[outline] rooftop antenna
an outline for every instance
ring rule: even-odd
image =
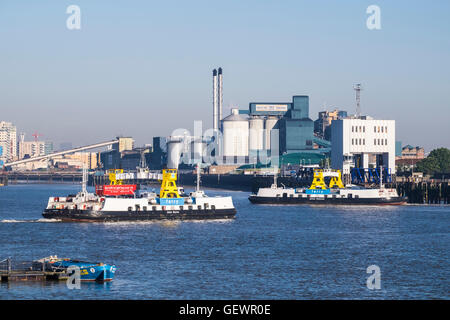
[[[356,95],[356,117],[359,118],[360,118],[361,114],[360,101],[360,93],[362,89],[361,84],[357,84],[353,86],[354,91],[355,89]]]

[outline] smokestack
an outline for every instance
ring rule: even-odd
[[[213,71],[213,130],[216,131],[218,130],[218,119],[219,115],[218,110],[218,95],[217,97],[218,91],[217,71],[215,68]]]
[[[223,81],[222,68],[219,68],[218,71],[218,126],[220,126],[220,121],[222,120],[223,100]]]

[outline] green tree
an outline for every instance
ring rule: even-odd
[[[439,148],[432,151],[428,156],[428,157],[422,160],[417,163],[416,170],[427,174],[442,173],[450,173],[450,150],[446,148]]]

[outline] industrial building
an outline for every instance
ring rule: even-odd
[[[366,116],[357,117],[334,120],[331,126],[331,141],[332,145],[331,156],[331,164],[332,168],[341,170],[344,175],[351,176],[353,168],[359,168],[367,171],[370,168],[380,168],[381,165],[389,175],[395,175],[396,168],[395,165],[395,120],[376,120]]]
[[[239,163],[243,164],[252,163],[263,163],[271,158],[286,154],[304,154],[311,153],[324,155],[330,149],[317,149],[317,143],[321,139],[314,136],[314,122],[309,117],[309,97],[304,95],[297,95],[292,98],[292,102],[250,102],[248,110],[232,109],[232,114],[221,120],[223,139],[222,158],[218,158],[227,164]],[[298,158],[299,164],[302,159]]]

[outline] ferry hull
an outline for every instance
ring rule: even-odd
[[[46,209],[43,213],[43,217],[49,219],[57,219],[63,221],[92,222],[106,222],[129,221],[145,221],[168,220],[203,220],[226,219],[233,219],[236,214],[236,208],[229,208],[231,209],[185,210],[148,211],[104,211],[82,210],[71,210],[67,209],[63,210],[57,209]]]
[[[326,198],[312,197],[308,198],[296,197],[259,197],[255,195],[251,195],[249,198],[249,201],[255,204],[299,204],[322,205],[403,205],[407,203],[407,197],[378,198]]]

